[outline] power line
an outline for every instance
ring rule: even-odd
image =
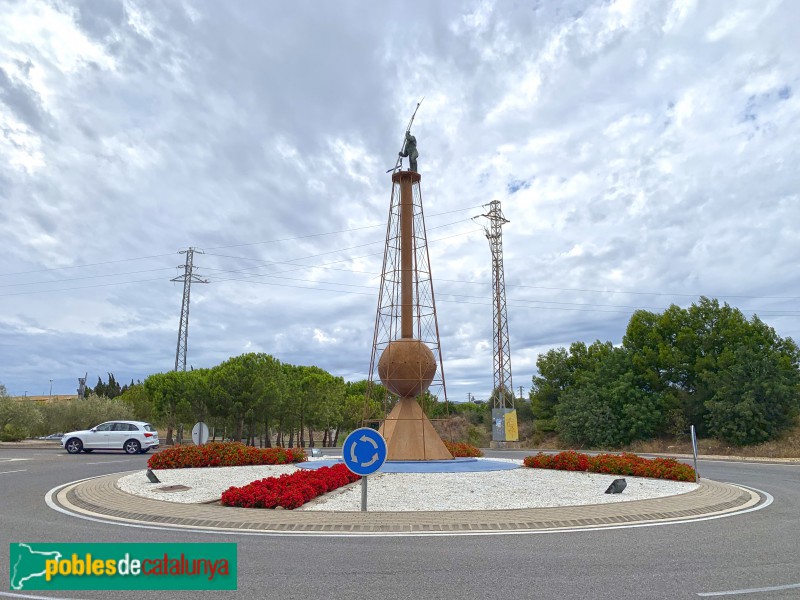
[[[47,290],[40,290],[21,292],[17,292],[5,294],[0,294],[0,297],[39,294],[50,294],[58,292],[71,291],[86,289],[90,289],[120,285],[125,285],[135,283],[158,282],[162,282],[165,280],[161,278],[157,278],[153,279],[147,279],[128,281],[115,282],[85,286],[80,286]]]
[[[760,299],[795,300],[800,300],[800,296],[773,296],[751,295],[723,294],[694,293],[696,294],[667,292],[650,292],[619,290],[603,289],[571,288],[538,286],[534,286],[519,284],[508,284],[508,287],[534,289],[556,291],[570,291],[617,294],[668,296],[674,296],[698,298],[702,296],[720,298],[737,298]],[[443,281],[470,284],[486,285],[490,282],[480,282],[446,279],[437,279]]]
[[[300,270],[322,268],[330,268],[329,265],[356,260],[373,256],[382,255],[384,252],[377,252],[359,256],[346,258],[318,265],[298,265],[292,261],[304,260],[310,258],[314,258],[325,255],[373,244],[366,244],[338,250],[289,260],[288,261],[281,261],[243,257],[220,255],[212,253],[207,254],[211,256],[217,256],[241,260],[246,260],[265,263],[264,267],[277,264],[283,264],[297,267],[294,269],[287,269],[279,271],[261,274],[253,274],[254,277],[261,276],[265,277],[270,275],[296,271]],[[435,240],[430,240],[430,243],[441,241],[452,238],[470,234],[481,230],[470,230],[448,236],[442,237]],[[338,269],[341,270],[362,273],[351,269]],[[243,271],[229,271],[234,273]]]
[[[64,288],[60,288],[45,290],[38,290],[0,294],[0,297],[23,295],[41,294],[45,293],[48,294],[65,291],[72,291],[84,289],[90,289],[135,283],[143,283],[147,282],[164,281],[159,278],[157,279],[147,279],[109,283],[86,286],[79,286]],[[382,252],[374,253],[341,259],[336,261],[332,261],[323,265],[296,265],[297,269],[281,271],[278,273],[288,272],[310,268],[325,268],[329,265],[356,260],[382,254]],[[245,257],[228,256],[228,258],[233,258],[243,260],[248,260],[270,264],[281,264],[294,265],[294,263],[285,261],[275,261]],[[479,230],[472,230],[432,240],[430,242],[440,241],[463,235],[467,235]],[[331,253],[331,252],[299,258],[292,260],[302,260]],[[51,281],[39,283],[57,283]],[[226,255],[217,255],[209,253],[209,255],[220,256]],[[260,276],[267,276],[271,273],[267,273]],[[342,251],[345,249],[341,249],[337,251]]]
[[[385,223],[377,223],[375,224],[327,232],[318,233],[299,236],[254,242],[221,246],[210,247],[206,247],[205,250],[214,250],[277,243],[324,236],[376,228],[381,227],[385,227]],[[480,207],[480,205],[476,206],[437,213],[427,216],[430,218],[474,209]]]
[[[16,287],[38,285],[44,285],[52,283],[58,283],[70,281],[75,281],[104,278],[111,276],[123,276],[135,274],[155,272],[174,269],[174,267],[162,267],[162,268],[142,270],[133,271],[121,273],[105,274],[53,280],[21,283],[0,284],[0,288]]]
[[[369,286],[331,282],[317,282],[313,280],[282,278],[295,281],[352,287],[358,287],[373,290],[369,292],[323,288],[312,286],[303,286],[286,284],[268,281],[261,281],[250,278],[231,278],[219,280],[212,280],[211,283],[226,281],[236,281],[284,288],[299,289],[346,294],[364,295],[374,297],[376,286]],[[614,314],[632,314],[637,310],[648,310],[652,311],[660,309],[650,307],[634,308],[630,310],[605,310],[589,308],[578,308],[555,306],[535,306],[528,304],[515,304],[521,300],[511,298],[507,305],[513,308],[566,311],[571,312],[594,312]],[[781,311],[757,311],[738,309],[743,313],[751,313],[766,316],[784,316],[789,317],[798,316],[800,311],[793,312]],[[493,302],[475,302],[459,300],[450,300],[437,297],[437,301],[453,304],[460,304],[480,306],[492,306]],[[442,296],[448,296],[463,297],[479,299],[485,297],[479,296],[465,296],[443,293]]]
[[[69,269],[82,268],[142,260],[165,257],[175,255],[171,252],[162,254],[137,257],[90,263],[17,272],[4,273],[0,273],[0,277],[39,273]],[[255,245],[275,243],[345,233],[379,227],[385,227],[385,223],[376,223],[376,224],[359,227],[299,236],[257,242],[253,242],[223,246],[208,247],[207,250],[218,249],[222,249]],[[429,215],[429,217],[441,216],[474,209],[480,207],[478,206],[467,207],[450,211],[446,211]]]
[[[103,274],[99,275],[86,276],[43,281],[7,284],[0,285],[0,288],[7,287],[15,287],[35,285],[59,284],[63,282],[102,278],[110,276],[109,274]],[[343,248],[323,253],[291,259],[293,261],[304,260],[317,257],[371,245],[375,245],[383,242],[372,242],[345,248]],[[290,265],[294,262],[286,261],[276,261],[218,254],[208,253],[209,255],[240,260],[249,260],[269,263]],[[120,276],[125,275],[159,271],[171,269],[175,267],[164,267],[156,269],[141,270],[124,273],[114,273],[113,276]],[[469,221],[469,218],[445,224],[436,227],[432,229],[445,227],[463,222]],[[345,262],[356,259],[381,254],[375,253],[336,262]],[[139,259],[125,259],[118,261],[109,261],[106,263],[94,263],[98,265],[135,260]],[[61,289],[52,289],[50,290],[41,290],[42,294],[57,291],[61,291]],[[172,254],[158,255],[143,258],[150,258],[162,256],[172,256]],[[17,294],[0,294],[0,297],[12,295],[19,295]],[[65,288],[69,290],[82,288]],[[316,265],[310,268],[318,268]],[[82,265],[85,266],[95,266],[93,265]]]
[[[385,243],[382,241],[375,241],[338,249],[297,258],[290,261],[281,261],[290,263],[293,261],[309,259],[341,252]],[[268,263],[281,262],[271,260],[225,255],[206,252],[206,255],[244,260],[249,260]],[[465,219],[429,228],[429,230],[438,229],[461,223],[470,221],[472,219]],[[463,235],[466,233],[459,233],[458,235]],[[451,238],[456,236],[447,236]],[[446,238],[438,238],[441,239],[448,239]]]
[[[206,266],[202,267],[204,271],[214,271],[220,274],[229,273],[244,273],[254,277],[267,276],[306,269],[322,269],[366,275],[375,277],[379,274],[332,266],[341,263],[381,255],[377,252],[315,265],[301,265],[288,261],[268,260],[245,257],[211,254],[216,256],[242,260],[265,262],[264,267],[271,265],[280,265],[297,266],[298,268],[260,274],[250,272],[246,269],[239,270],[221,269]],[[786,296],[735,295],[719,294],[694,294],[642,292],[537,286],[507,283],[505,288],[513,288],[573,292],[572,291],[606,293],[662,296],[732,298],[789,300],[798,300],[800,297]],[[140,280],[109,283],[96,286],[85,286],[3,294],[0,297],[41,293],[50,293],[143,282],[160,281],[162,279],[144,279]],[[110,274],[97,275],[22,283],[0,284],[0,288],[6,288],[38,285],[59,284],[66,282],[105,278]],[[645,307],[625,305],[604,304],[592,302],[591,306],[618,308],[626,308],[638,310],[667,310],[663,307]],[[535,300],[515,298],[514,302],[530,302],[584,306],[588,303],[559,301]],[[472,281],[442,278],[437,278],[437,281],[444,282],[485,286],[490,285],[491,281]],[[131,271],[111,274],[115,276],[121,276],[170,270],[176,267],[160,267],[162,268]],[[480,298],[483,297],[458,294],[447,295],[468,298]],[[300,257],[291,261],[304,260],[311,257]],[[751,312],[761,312],[756,309],[746,309]],[[253,268],[262,268],[260,265]]]
[[[1,277],[37,273],[55,271],[67,269],[81,268],[119,263],[165,257],[174,255],[174,253],[167,253],[165,254],[153,255],[108,261],[67,266],[42,269],[21,272],[5,273],[0,274]]]
[[[214,256],[265,263],[263,267],[271,265],[287,265],[295,268],[260,274],[250,273],[246,270],[219,269],[208,267],[203,268],[220,274],[231,273],[245,273],[252,277],[266,277],[306,269],[327,269],[376,276],[367,272],[332,266],[341,263],[381,255],[381,251],[314,265],[297,264],[298,261],[375,244],[370,243],[282,261],[208,253]],[[661,296],[737,298],[788,300],[796,300],[800,298],[795,296],[775,296],[671,293],[663,292],[646,292],[602,289],[555,287],[545,286],[534,286],[519,284],[507,284],[507,288],[532,289],[571,292],[587,292]],[[593,307],[657,311],[663,311],[665,308],[592,303],[566,302],[512,298],[513,303],[555,304],[571,305],[579,308],[538,307],[551,310],[568,310],[582,312],[616,312],[629,314],[629,311],[619,311],[599,310]],[[1,297],[72,291],[138,283],[147,283],[164,280],[158,278],[106,283],[95,285],[15,292],[0,294]],[[27,272],[25,273],[44,272],[86,266],[93,266],[172,256],[172,253],[148,256]],[[0,285],[7,288],[41,284],[45,285],[105,277],[109,275],[97,275],[46,281]],[[739,308],[742,312],[759,314],[765,316],[796,316],[798,311],[743,309]],[[437,278],[438,281],[473,285],[486,285],[491,283],[442,278]],[[175,268],[173,267],[142,270],[113,274],[117,276],[160,271]],[[431,243],[472,233],[480,230],[471,230],[429,241]],[[479,299],[484,297],[459,294],[446,294],[455,298],[468,298]],[[213,279],[214,282],[235,281],[248,281],[249,278]],[[441,225],[430,229],[441,228],[470,220],[466,219]],[[353,284],[338,284],[334,282],[325,282],[326,285],[340,285],[353,287]],[[288,280],[307,281],[302,279],[284,278]]]
[[[558,306],[536,306],[529,304],[516,304],[520,302],[536,302],[538,301],[511,298],[508,305],[514,308],[567,311],[572,312],[594,312],[618,314],[631,314],[636,310],[657,311],[661,309],[651,307],[631,308],[631,310],[605,310],[590,308],[593,304],[575,308]],[[210,279],[209,283],[235,281],[297,289],[307,289],[317,291],[374,296],[375,286],[351,286],[374,290],[370,292],[362,292],[321,288],[310,286],[301,286],[261,281],[250,278],[229,278],[217,280]],[[107,287],[140,283],[165,282],[161,278],[115,282],[86,286],[80,286],[55,290],[19,292],[7,294],[0,294],[0,297],[69,291]],[[756,314],[767,317],[797,317],[800,311],[774,311],[751,309],[738,309],[745,314]],[[439,298],[438,301],[453,304],[464,304],[480,306],[491,306],[492,302],[475,302],[460,300],[449,300],[445,298]],[[479,299],[485,297],[441,293],[442,296],[472,298]],[[325,285],[350,285],[326,282]],[[306,280],[312,283],[317,283],[312,280]]]

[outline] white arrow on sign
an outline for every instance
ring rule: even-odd
[[[379,456],[376,451],[373,456],[368,462],[364,463],[359,463],[355,450],[356,443],[355,442],[350,446],[351,459],[354,463],[358,463],[360,466],[365,468],[370,466],[379,460]],[[377,450],[378,446],[377,442],[373,439],[365,435],[361,435],[360,441],[367,442],[373,445],[374,449]]]
[[[351,458],[352,462],[357,463],[358,463],[358,460],[355,451],[356,442],[352,443],[350,452],[351,454]]]

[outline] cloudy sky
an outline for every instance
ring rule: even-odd
[[[784,336],[800,337],[800,283],[796,266],[800,240],[800,47],[797,36],[800,8],[796,2],[577,1],[177,2],[0,0],[0,380],[13,395],[57,393],[72,393],[85,371],[91,385],[109,370],[122,382],[173,368],[183,285],[171,282],[188,246],[206,251],[194,260],[206,284],[193,285],[188,364],[207,368],[241,352],[262,351],[294,364],[314,364],[352,381],[367,376],[391,187],[386,170],[394,165],[408,117],[424,95],[414,126],[450,401],[487,397],[492,386],[490,253],[480,224],[470,219],[496,198],[510,221],[503,233],[514,385],[529,389],[538,353],[578,340],[620,342],[632,310],[688,305],[704,294],[757,314]]]

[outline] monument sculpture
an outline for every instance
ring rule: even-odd
[[[392,170],[392,192],[370,372],[370,381],[374,380],[376,365],[378,377],[387,390],[397,398],[396,404],[385,418],[379,430],[387,441],[387,460],[440,460],[453,458],[418,402],[436,379],[446,399],[437,320],[420,187],[421,176],[417,171],[416,139],[410,132],[413,115],[405,133],[403,146],[397,166]],[[408,156],[410,164],[410,170],[402,170],[402,158]]]
[[[405,133],[404,149],[399,154],[400,157],[409,157],[410,171],[417,172],[417,159],[419,155],[417,148],[416,136],[411,135],[410,130]]]

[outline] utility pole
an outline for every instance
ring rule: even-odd
[[[186,360],[188,340],[190,296],[192,282],[199,283],[208,283],[208,280],[201,279],[200,277],[193,273],[193,255],[196,251],[201,254],[204,253],[190,246],[187,250],[180,251],[179,254],[186,254],[185,264],[177,266],[179,268],[184,267],[184,273],[170,280],[176,282],[182,281],[184,283],[182,304],[178,335],[175,363],[175,371],[186,371]]]
[[[489,218],[489,227],[485,227],[485,234],[489,242],[492,256],[493,318],[494,374],[494,384],[495,396],[492,408],[513,408],[513,401],[507,398],[508,392],[513,399],[513,389],[510,358],[510,349],[508,329],[504,275],[502,233],[502,226],[509,222],[503,215],[499,200],[494,200],[489,203],[489,212],[481,216]]]
[[[523,398],[523,394],[522,389],[523,391],[523,386],[519,386],[519,400],[522,400]]]
[[[53,380],[51,379],[48,381],[50,382],[49,399],[51,402],[52,400],[52,386]]]
[[[493,200],[488,205],[489,209],[486,214],[481,215],[489,220],[489,227],[483,227],[490,246],[492,262],[493,316],[493,330],[494,396],[492,413],[493,421],[493,442],[518,442],[517,417],[514,402],[507,315],[503,257],[502,226],[510,221],[504,217],[499,200]]]

